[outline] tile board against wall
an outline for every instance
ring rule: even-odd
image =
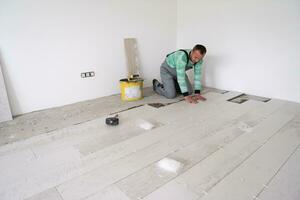
[[[0,67],[0,122],[11,120],[12,120],[12,116],[9,103],[8,98],[4,81],[4,78],[2,73],[1,66]]]

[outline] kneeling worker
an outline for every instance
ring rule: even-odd
[[[155,79],[153,81],[153,89],[157,94],[165,96],[167,98],[175,98],[177,95],[177,93],[181,93],[184,97],[187,102],[192,103],[196,103],[200,100],[206,100],[200,93],[202,88],[201,83],[201,67],[203,62],[203,58],[206,53],[206,49],[203,45],[197,44],[192,50],[188,49],[181,49],[172,53],[168,54],[165,60],[162,64],[160,68],[160,72],[162,83]],[[193,89],[191,84],[185,71],[194,68],[194,88],[195,95],[193,95]]]

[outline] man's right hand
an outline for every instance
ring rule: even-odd
[[[190,96],[185,96],[184,98],[188,103],[192,103],[195,104],[199,102],[195,99],[194,99],[192,95],[188,95]]]

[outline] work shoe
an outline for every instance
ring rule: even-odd
[[[153,91],[157,92],[156,91],[157,86],[158,87],[162,87],[162,85],[157,79],[153,79],[152,83],[153,85]]]

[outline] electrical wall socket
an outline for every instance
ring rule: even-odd
[[[91,72],[85,72],[81,73],[81,78],[95,77],[93,76],[95,76],[95,72],[93,71],[89,71]]]

